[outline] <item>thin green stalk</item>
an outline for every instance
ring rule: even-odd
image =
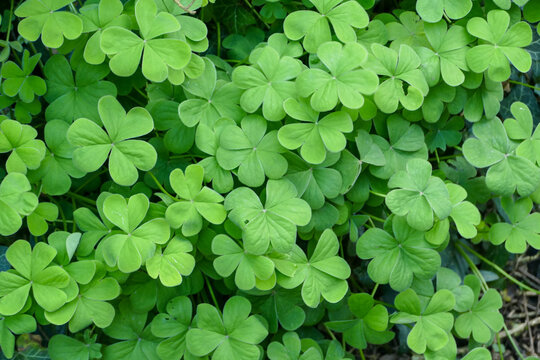
[[[520,358],[521,359],[525,359],[525,358],[521,352],[514,339],[510,333],[504,321],[503,323],[503,328],[512,346]]]
[[[108,171],[107,169],[106,169],[94,174],[89,178],[81,185],[76,189],[72,192],[77,193],[80,191],[85,187],[92,181],[95,179]]]
[[[264,20],[249,1],[250,0],[244,0],[244,1],[256,16],[265,26],[268,29],[270,29],[270,25],[264,21]]]
[[[33,54],[38,54],[38,52],[36,48],[35,47],[33,42],[29,42],[29,45],[32,50],[35,53]],[[44,65],[41,59],[41,57],[38,62],[38,64],[43,74],[44,74]]]
[[[372,297],[374,297],[379,286],[379,283],[376,283],[375,286],[372,291],[371,296]]]
[[[379,193],[371,190],[369,192],[374,195],[381,197],[384,197],[382,198],[386,197],[386,194]]]
[[[84,202],[93,206],[96,206],[96,201],[87,197],[77,194],[73,192],[68,192],[67,195],[80,201]]]
[[[513,80],[508,80],[508,82],[514,84],[519,85],[530,88],[536,90],[540,91],[540,88],[532,85],[517,81]]]
[[[385,219],[372,215],[364,212],[360,212],[363,214],[369,216],[369,218],[377,221],[383,223],[387,222],[386,221]]]
[[[222,317],[222,313],[221,310],[214,293],[213,290],[213,289],[207,276],[204,276],[206,284],[211,296],[213,302],[217,310]]]
[[[136,87],[134,87],[135,91],[139,93],[142,97],[143,96],[144,99],[148,100],[148,96],[138,88]]]
[[[476,266],[469,257],[460,246],[464,247],[473,254],[478,257],[479,254],[467,246],[459,242],[456,248],[463,256],[470,266],[473,271],[480,280],[484,293],[488,291],[489,287],[485,279]],[[503,321],[503,327],[515,351],[518,355],[520,359],[525,359],[523,355],[515,342],[506,325]]]
[[[324,322],[323,325],[325,329],[330,336],[333,340],[338,341],[336,337],[333,333]]]
[[[487,283],[477,267],[472,261],[470,257],[466,254],[464,250],[458,246],[455,247],[458,251],[469,265],[469,266],[473,272],[478,278],[480,280],[481,286],[484,292],[488,291],[489,285],[488,287]]]
[[[59,211],[60,216],[62,220],[63,226],[64,231],[68,232],[67,221],[64,212],[61,206],[60,205],[53,197],[49,196],[48,195],[49,200],[54,204],[56,205]]]
[[[11,0],[10,7],[9,17],[8,22],[9,20],[8,26],[6,38],[6,41],[9,45],[9,40],[11,29],[13,13],[14,4],[14,0]]]
[[[496,337],[498,346],[498,350],[500,358],[500,360],[504,360],[504,357],[501,344],[500,337],[498,333],[497,332]]]
[[[221,57],[221,29],[220,22],[216,21],[217,33],[217,56],[220,57]]]
[[[75,222],[76,221],[72,221],[73,224],[72,229],[72,233],[75,233],[77,230],[77,226]],[[75,199],[73,197],[72,200],[72,207],[73,207],[72,211],[75,211],[76,207],[77,208]]]
[[[162,192],[175,201],[178,201],[178,199],[170,194],[160,183],[159,181],[152,172],[148,172],[148,173],[154,181],[157,186],[161,192]]]
[[[436,160],[439,165],[440,161],[440,160],[437,149],[435,149],[435,154]]]
[[[493,268],[502,275],[523,289],[528,290],[540,295],[540,291],[537,289],[535,289],[528,285],[518,280],[509,274],[496,264],[486,258],[468,246],[462,243],[458,243],[459,246],[461,246],[487,264]]]
[[[358,349],[360,354],[361,360],[365,360],[366,359],[362,349]]]

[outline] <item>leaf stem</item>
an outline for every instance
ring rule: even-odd
[[[458,243],[458,245],[464,248],[468,251],[493,268],[498,272],[509,280],[517,285],[522,288],[533,292],[540,295],[540,291],[537,289],[535,289],[528,285],[518,280],[509,274],[496,264],[486,258],[468,246],[462,243]]]
[[[327,332],[333,340],[338,341],[334,334],[333,333],[324,322],[323,325]]]
[[[257,12],[253,6],[248,0],[244,0],[244,1],[256,16],[265,26],[268,29],[270,29],[270,25],[264,21],[264,20],[261,15]]]
[[[221,57],[221,28],[220,23],[219,21],[215,21],[217,29],[217,56],[220,57]]]
[[[159,181],[152,172],[149,171],[148,173],[154,181],[157,186],[161,192],[162,192],[169,197],[175,201],[178,201],[178,199],[170,194],[161,184]]]
[[[366,360],[365,356],[362,349],[358,349],[360,354],[361,360]]]
[[[480,272],[478,268],[473,262],[471,259],[460,246],[455,246],[458,251],[469,265],[469,266],[475,275],[480,281],[481,285],[483,291],[486,293],[489,288],[485,279]],[[460,245],[459,242],[458,245]]]
[[[371,190],[369,192],[374,195],[385,198],[386,196],[386,194],[379,193]]]
[[[204,276],[206,284],[211,296],[213,302],[217,310],[220,314],[222,316],[223,316],[221,310],[214,293],[213,290],[213,289],[207,276]]]
[[[376,283],[375,286],[372,291],[371,296],[373,298],[379,286],[379,283]]]
[[[9,47],[9,40],[11,29],[13,13],[14,4],[14,0],[11,0],[10,7],[9,17],[8,21],[9,21],[6,38],[6,42]]]
[[[148,100],[148,98],[147,94],[146,94],[141,90],[137,87],[134,87],[135,91],[139,93],[142,97],[143,96],[144,99]]]
[[[530,88],[534,90],[540,91],[540,87],[537,87],[532,85],[517,81],[513,80],[508,80],[508,82],[514,84],[519,85]]]
[[[67,221],[63,210],[59,203],[51,196],[48,196],[48,197],[52,203],[56,205],[59,211],[60,216],[62,220],[63,226],[64,231],[68,231],[67,225]]]
[[[192,14],[190,15],[195,15],[196,13],[196,11],[192,10],[190,10],[191,6],[194,4],[195,0],[192,0],[190,4],[186,6],[182,5],[180,1],[181,0],[174,0],[177,5],[183,10],[187,13]]]
[[[73,198],[91,205],[94,206],[96,206],[96,201],[87,197],[77,194],[73,192],[69,192],[66,194]]]
[[[518,355],[520,359],[525,359],[519,348],[515,342],[515,341],[513,337],[510,333],[504,321],[503,323],[503,328],[506,333],[509,340],[512,345],[512,346]]]
[[[385,219],[375,216],[374,215],[363,212],[360,212],[363,214],[369,216],[369,218],[377,221],[383,223],[387,222],[386,221]]]

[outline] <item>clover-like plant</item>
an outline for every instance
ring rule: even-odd
[[[98,108],[98,101],[103,97],[108,95],[112,96],[116,96],[117,92],[115,85],[108,81],[103,80],[109,73],[108,67],[104,65],[98,66],[94,66],[83,62],[77,68],[75,75],[73,77],[72,67],[65,57],[59,55],[51,57],[45,66],[44,70],[48,90],[44,97],[50,103],[45,112],[46,120],[50,120],[60,119],[70,123],[79,118],[88,118],[100,124],[100,118]]]
[[[498,195],[509,196],[516,192],[522,196],[527,196],[533,193],[540,184],[540,169],[528,159],[516,154],[517,143],[509,139],[507,132],[503,124],[497,117],[489,119],[485,119],[473,125],[473,133],[475,136],[466,140],[463,145],[463,153],[467,161],[474,166],[478,168],[482,168],[489,167],[486,174],[486,184],[489,189]]]
[[[73,40],[78,38],[82,32],[83,28],[83,22],[77,15],[67,11],[57,11],[72,3],[74,0],[26,0],[15,11],[16,16],[24,18],[18,25],[18,30],[21,35],[29,41],[36,41],[41,35],[41,40],[45,46],[52,48],[59,48],[64,43],[64,39]]]
[[[471,19],[467,24],[467,29],[470,34],[485,41],[487,43],[478,45],[470,49],[467,53],[467,62],[470,69],[475,72],[480,73],[486,71],[490,79],[496,81],[504,81],[510,77],[510,63],[521,72],[526,72],[530,69],[532,61],[529,53],[522,48],[531,44],[532,38],[532,32],[530,26],[524,22],[518,22],[509,27],[510,23],[510,17],[507,12],[500,10],[492,10],[487,15],[487,20],[477,17]]]
[[[382,284],[388,284],[397,291],[401,291],[410,287],[414,278],[429,279],[435,274],[441,262],[440,257],[434,249],[426,242],[423,232],[411,228],[403,217],[394,217],[387,229],[372,228],[367,230],[358,240],[356,246],[357,255],[363,259],[372,259],[368,266],[368,273],[373,280]]]
[[[260,255],[265,253],[271,244],[273,249],[279,252],[287,253],[294,247],[297,230],[297,226],[303,226],[309,223],[311,216],[311,209],[305,201],[298,198],[295,186],[287,180],[268,180],[266,187],[266,201],[264,205],[253,190],[243,187],[234,190],[225,198],[225,208],[229,211],[229,218],[243,230],[244,248],[251,253]]]
[[[45,94],[46,90],[46,82],[40,77],[32,74],[40,59],[41,54],[37,54],[31,57],[29,51],[25,50],[23,54],[21,68],[15,63],[11,61],[6,62],[2,65],[1,72],[1,76],[4,78],[2,84],[2,92],[8,96],[13,97],[18,95],[23,102],[30,103],[34,100],[35,96],[41,96]]]
[[[319,120],[319,113],[311,108],[308,102],[304,99],[298,100],[290,98],[285,101],[284,106],[288,115],[303,122],[287,124],[280,129],[278,133],[279,142],[286,148],[292,150],[300,148],[300,153],[303,159],[312,164],[319,164],[324,161],[328,152],[338,152],[344,150],[346,143],[344,133],[349,133],[353,130],[352,120],[349,114],[344,111],[337,111],[327,115]]]
[[[22,218],[31,214],[38,207],[38,198],[31,190],[31,186],[27,178],[23,175],[19,173],[12,173],[5,176],[0,185],[0,234],[6,236],[14,234],[22,225]]]
[[[128,15],[123,13],[124,8],[121,0],[100,0],[99,3],[87,4],[80,9],[81,17],[83,24],[83,33],[93,33],[88,39],[84,48],[83,58],[87,63],[95,65],[102,64],[105,60],[106,56],[100,45],[101,41],[101,37],[103,30],[113,26],[130,27],[130,20]]]
[[[406,171],[401,171],[393,175],[388,182],[389,188],[398,188],[391,191],[387,196],[385,200],[386,204],[393,213],[399,216],[406,216],[408,224],[415,229],[423,231],[429,230],[433,226],[434,215],[440,219],[444,219],[450,215],[452,208],[448,192],[443,181],[437,177],[431,176],[432,168],[429,162],[419,159],[412,159],[407,162]]]
[[[236,242],[226,235],[220,234],[215,237],[212,242],[212,252],[218,256],[213,263],[217,273],[224,277],[229,277],[234,271],[235,275],[235,282],[239,289],[246,290],[250,290],[257,286],[257,280],[268,280],[275,275],[274,270],[275,266],[271,259],[263,255],[256,255],[250,254],[240,247]]]
[[[367,26],[369,22],[369,18],[363,7],[355,1],[331,0],[315,0],[311,2],[315,5],[317,12],[310,10],[304,10],[293,12],[285,19],[284,28],[285,35],[292,40],[299,40],[303,38],[303,45],[307,52],[315,53],[321,44],[331,41],[332,37],[329,24],[331,24],[338,39],[343,42],[352,42],[356,41],[356,36],[355,29],[361,29]]]
[[[444,15],[451,19],[455,20],[463,18],[471,11],[472,5],[471,0],[437,0],[433,1],[425,0],[418,0],[416,3],[416,10],[423,20],[430,23],[438,22]]]
[[[193,250],[193,245],[188,240],[178,237],[174,237],[167,245],[164,249],[157,250],[154,256],[146,261],[146,268],[149,275],[155,279],[159,277],[160,282],[164,285],[170,287],[181,285],[184,277],[191,274],[195,265],[195,259],[189,252]]]
[[[281,145],[278,139],[278,132],[274,130],[267,133],[267,123],[264,118],[256,115],[250,115],[241,120],[241,127],[235,126],[228,126],[224,127],[221,133],[219,146],[216,153],[216,158],[219,166],[226,170],[233,170],[238,168],[238,178],[244,184],[251,187],[257,187],[262,185],[266,178],[273,179],[279,179],[287,172],[287,161],[281,154],[286,151]]]
[[[164,244],[169,240],[170,234],[170,229],[164,218],[156,218],[143,223],[149,208],[149,199],[143,194],[137,194],[130,197],[127,202],[123,196],[115,194],[107,197],[103,204],[103,212],[107,219],[121,230],[104,239],[99,245],[98,251],[109,266],[117,266],[119,270],[125,273],[130,273],[137,270],[150,258],[154,255],[156,248],[156,244]]]
[[[214,306],[207,304],[198,304],[195,320],[196,326],[189,330],[186,337],[187,349],[195,356],[205,356],[212,353],[212,358],[217,360],[236,359],[245,360],[258,359],[261,352],[257,345],[266,338],[268,331],[261,321],[254,315],[250,315],[251,305],[248,300],[240,296],[234,296],[227,301],[223,309],[223,316]]]
[[[530,213],[533,208],[533,201],[529,198],[523,198],[515,200],[511,198],[502,198],[501,205],[509,219],[510,223],[502,222],[496,223],[490,228],[489,235],[489,239],[494,245],[499,245],[504,242],[506,250],[512,253],[524,253],[529,245],[536,249],[540,249],[540,213],[536,212]]]
[[[348,284],[345,280],[350,276],[350,268],[346,261],[337,255],[339,248],[338,240],[335,234],[332,230],[328,229],[322,233],[312,254],[308,259],[303,251],[297,245],[292,251],[290,258],[296,265],[297,269],[292,277],[283,276],[278,280],[280,285],[286,288],[295,288],[301,284],[302,288],[301,292],[304,303],[309,307],[316,308],[319,304],[322,298],[331,303],[335,303],[339,301],[344,297],[348,290]],[[327,264],[332,264],[331,268]]]
[[[40,242],[32,249],[27,241],[19,240],[11,245],[6,252],[6,258],[13,268],[12,272],[0,272],[0,314],[8,316],[14,315],[20,312],[30,299],[29,295],[32,290],[32,297],[38,305],[46,311],[55,311],[67,302],[67,294],[62,290],[69,285],[69,276],[65,270],[58,266],[51,264],[56,254],[56,250],[47,244]]]
[[[348,43],[344,45],[337,42],[326,42],[317,49],[317,56],[328,71],[321,69],[305,69],[297,78],[297,88],[300,96],[306,97],[311,96],[310,103],[313,109],[320,112],[329,111],[336,107],[338,101],[346,107],[353,109],[361,108],[364,103],[364,95],[372,95],[378,87],[379,79],[374,72],[359,68],[366,62],[368,53],[364,47],[357,43]]]
[[[171,82],[179,83],[183,82],[183,74],[179,80],[174,72],[181,70],[189,63],[191,55],[190,46],[182,40],[171,38],[159,38],[160,36],[178,31],[180,29],[180,25],[174,16],[165,12],[158,12],[154,0],[138,0],[135,5],[135,16],[140,32],[141,37],[124,27],[116,26],[108,27],[102,31],[100,42],[101,50],[111,58],[109,65],[113,73],[119,76],[130,76],[134,74],[142,60],[142,73],[150,81],[161,82],[169,78]]]
[[[133,185],[138,179],[138,169],[145,171],[152,169],[156,162],[157,155],[155,150],[149,143],[132,139],[144,135],[153,130],[153,121],[151,115],[144,109],[139,107],[131,109],[127,114],[121,104],[111,96],[105,96],[99,100],[98,107],[100,118],[107,131],[105,131],[93,121],[85,118],[78,119],[70,127],[67,133],[68,141],[76,147],[73,153],[73,162],[81,171],[92,172],[98,170],[109,158],[109,172],[116,183],[126,186]]]
[[[185,173],[178,168],[171,172],[170,177],[170,182],[173,189],[180,198],[179,200],[168,206],[165,216],[169,224],[174,228],[181,228],[183,236],[192,236],[197,234],[201,231],[203,223],[203,218],[214,224],[220,224],[226,219],[226,211],[222,203],[224,199],[221,195],[206,186],[202,186],[204,175],[204,169],[199,165],[191,165],[186,168]]]
[[[38,133],[34,128],[28,125],[23,125],[16,121],[10,119],[6,119],[0,122],[0,153],[4,153],[11,152],[6,162],[5,167],[8,172],[16,172],[26,174],[28,169],[37,169],[40,165],[45,155],[45,146],[42,140],[36,139]]]
[[[407,343],[410,348],[417,353],[422,354],[428,349],[432,351],[436,351],[441,349],[448,343],[450,336],[450,332],[454,324],[454,318],[450,311],[454,308],[455,300],[453,294],[448,290],[444,289],[438,291],[434,294],[426,305],[421,304],[420,299],[415,291],[410,288],[396,296],[395,304],[399,311],[391,317],[390,321],[399,324],[416,323],[407,337]]]
[[[254,58],[252,66],[241,66],[236,68],[232,75],[233,83],[238,87],[244,91],[240,99],[240,105],[247,113],[253,113],[262,106],[262,113],[265,118],[270,121],[279,121],[285,117],[285,112],[283,108],[283,103],[287,98],[294,97],[296,91],[296,87],[293,81],[300,73],[302,69],[301,64],[299,61],[289,56],[280,57],[279,53],[268,45],[265,49]]]
[[[364,67],[381,76],[384,80],[376,90],[374,97],[375,103],[379,109],[385,113],[394,113],[400,104],[406,109],[411,111],[420,108],[423,102],[424,98],[429,92],[429,87],[423,74],[420,69],[421,61],[418,55],[410,46],[403,44],[399,47],[399,52],[376,43],[371,45],[371,53]]]

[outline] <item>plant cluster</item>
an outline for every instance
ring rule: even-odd
[[[510,256],[540,250],[540,131],[536,131],[540,112],[530,82],[540,81],[539,0],[407,0],[400,3],[382,0],[10,0],[2,4],[0,113],[0,348],[4,358],[26,358],[31,350],[51,359],[177,360],[181,359],[252,360],[332,360],[364,358],[367,347],[414,353],[429,359],[487,360],[502,347],[498,333],[508,329],[500,312],[504,302],[496,288],[504,285],[504,277],[531,291],[540,292],[510,276],[502,268]],[[36,345],[34,333],[55,335]],[[516,353],[524,359],[519,346],[508,335]],[[498,272],[480,270],[484,261]]]

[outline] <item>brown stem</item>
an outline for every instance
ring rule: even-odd
[[[182,5],[180,1],[181,0],[174,0],[177,5],[183,10],[188,13],[192,15],[195,15],[196,13],[196,11],[192,10],[190,10],[191,6],[194,4],[195,0],[192,0],[190,4],[186,6]]]

